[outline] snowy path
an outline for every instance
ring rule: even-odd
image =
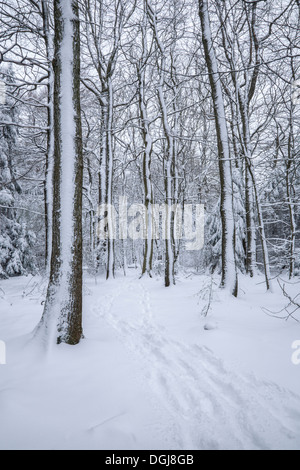
[[[197,344],[188,345],[170,338],[167,331],[154,319],[150,293],[146,282],[130,279],[119,281],[115,288],[93,305],[92,310],[94,316],[103,318],[116,332],[119,338],[133,355],[141,361],[146,383],[155,395],[159,405],[167,410],[175,427],[174,433],[179,449],[249,449],[300,448],[300,398],[270,383],[260,382],[253,377],[240,376],[227,368],[210,350]]]
[[[84,330],[86,339],[75,348],[62,345],[45,358],[38,344],[31,340],[31,333],[40,319],[43,307],[44,289],[42,281],[36,289],[26,278],[13,279],[1,284],[6,295],[0,301],[0,338],[7,342],[7,366],[0,366],[0,449],[180,449],[300,449],[300,399],[299,368],[291,363],[292,341],[300,338],[300,324],[280,322],[263,314],[261,306],[274,310],[283,304],[282,293],[267,295],[259,277],[252,285],[245,277],[245,293],[238,300],[224,297],[216,288],[212,310],[207,321],[201,317],[203,287],[211,280],[204,276],[182,277],[174,289],[165,289],[160,280],[139,279],[133,271],[127,279],[120,277],[113,281],[106,282],[100,278],[97,284],[91,277],[85,280]],[[216,322],[218,329],[208,332],[203,330],[206,321]],[[254,371],[259,378],[255,378],[249,371]],[[295,393],[287,391],[284,387],[291,388]]]

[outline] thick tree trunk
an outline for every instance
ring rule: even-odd
[[[108,81],[107,116],[107,123],[106,127],[107,135],[106,141],[107,145],[106,158],[107,158],[106,165],[106,202],[108,214],[108,235],[107,252],[106,275],[107,280],[115,275],[114,270],[115,266],[114,257],[114,232],[115,228],[113,224],[113,216],[111,212],[113,201],[113,128],[113,88],[111,78],[109,78]]]
[[[217,61],[211,31],[208,4],[207,0],[199,0],[199,10],[202,29],[202,39],[205,53],[205,57],[208,70],[214,107],[214,111],[218,144],[219,165],[221,189],[221,209],[222,231],[222,280],[221,285],[230,291],[234,296],[238,296],[238,281],[235,254],[235,227],[233,205],[233,187],[231,163],[230,158],[229,139],[225,111],[224,101]]]
[[[148,52],[147,53],[146,11],[145,7],[145,14],[142,28],[143,40],[143,52],[141,65],[137,65],[137,72],[139,83],[139,106],[143,141],[144,145],[143,160],[143,173],[144,193],[146,212],[146,219],[145,223],[146,227],[146,236],[144,248],[144,257],[142,271],[142,276],[147,275],[152,278],[153,249],[154,251],[153,228],[153,218],[152,209],[154,201],[153,198],[153,190],[151,178],[152,139],[150,132],[145,93],[146,83],[145,77]]]
[[[142,275],[147,275],[152,278],[152,270],[154,242],[153,237],[153,216],[152,212],[153,202],[153,194],[150,174],[151,158],[148,147],[147,138],[146,139],[146,148],[144,153],[143,164],[143,171],[144,187],[145,197],[146,219],[146,234],[144,256],[143,266],[142,271]]]
[[[82,195],[83,173],[82,138],[80,96],[80,29],[77,0],[54,0],[55,31],[54,88],[54,134],[55,138],[54,159],[54,188],[53,237],[50,279],[44,312],[41,322],[38,328],[38,334],[42,334],[47,342],[66,343],[72,345],[78,344],[83,335],[82,326]]]
[[[166,227],[165,231],[166,241],[166,249],[165,254],[166,258],[165,263],[165,287],[169,287],[175,284],[174,254],[173,247],[173,228],[174,224],[173,213],[173,205],[172,182],[172,162],[169,158],[165,163],[165,182],[166,204]]]
[[[52,237],[53,202],[53,181],[54,159],[54,110],[53,106],[54,92],[54,80],[53,61],[54,47],[52,34],[50,30],[49,7],[46,0],[42,0],[42,11],[44,34],[44,39],[46,47],[47,58],[49,63],[49,81],[47,87],[48,98],[47,119],[48,123],[47,140],[46,166],[45,173],[45,229],[46,233],[45,254],[45,262],[47,273],[50,273],[51,265]]]
[[[111,207],[113,202],[113,87],[111,77],[104,77],[102,85],[103,92],[101,98],[101,118],[102,122],[101,129],[101,149],[100,162],[99,185],[99,206],[105,206],[108,223],[107,232],[107,239],[105,240],[98,239],[98,249],[102,250],[105,254],[106,276],[107,280],[114,276],[114,232],[115,228],[113,224],[113,219],[111,211]]]

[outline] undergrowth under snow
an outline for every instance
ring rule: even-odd
[[[268,316],[262,308],[276,312],[287,304],[279,288],[272,294],[266,293],[262,278],[242,278],[240,299],[230,298],[205,276],[181,276],[175,288],[165,289],[160,279],[139,280],[136,271],[126,278],[120,277],[114,281],[85,279],[84,331],[85,339],[76,347],[61,345],[46,356],[39,344],[32,340],[32,332],[41,317],[46,286],[40,278],[18,278],[0,282],[0,340],[7,342],[7,365],[0,367],[0,449],[264,449],[300,449],[300,367],[292,363],[292,344],[300,338],[300,325],[292,320],[285,322]],[[291,294],[297,294],[299,284],[287,285]],[[207,318],[200,312],[208,312]]]

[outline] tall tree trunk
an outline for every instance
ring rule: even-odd
[[[83,335],[82,326],[82,194],[83,172],[82,137],[80,95],[80,28],[78,4],[78,0],[54,0],[55,37],[54,82],[54,134],[55,138],[54,159],[54,196],[53,237],[50,279],[44,312],[38,330],[38,334],[42,334],[47,342],[66,343],[72,345],[78,344]]]
[[[146,227],[146,236],[144,250],[144,257],[142,271],[142,276],[147,275],[152,278],[153,249],[154,251],[153,228],[153,217],[152,210],[154,201],[153,200],[153,190],[151,178],[152,139],[150,134],[149,121],[147,110],[145,90],[146,86],[146,68],[148,52],[147,49],[147,31],[146,27],[147,21],[146,6],[144,6],[144,18],[142,28],[143,50],[142,59],[142,63],[137,65],[137,72],[139,83],[139,103],[141,124],[144,147],[143,158],[143,173],[144,193],[146,212],[146,219],[145,223]]]
[[[248,167],[247,162],[245,162],[245,200],[246,218],[247,240],[246,266],[247,273],[253,278],[255,272],[256,266],[256,230],[254,218],[254,200],[253,185],[250,173]]]
[[[107,120],[106,129],[107,135],[106,142],[107,146],[106,157],[106,201],[108,216],[108,235],[107,252],[106,275],[107,280],[114,276],[115,263],[114,262],[114,232],[115,230],[112,212],[113,196],[113,87],[111,78],[109,78],[107,86],[108,90],[107,97]]]
[[[294,136],[293,113],[293,108],[292,106],[290,116],[290,127],[288,143],[288,160],[286,164],[286,185],[288,208],[289,212],[290,226],[290,237],[289,260],[289,276],[291,280],[294,276],[295,270],[295,255],[296,233],[297,228],[295,215],[294,204],[294,200],[292,192],[293,187],[291,180],[291,169],[293,165],[294,161]]]
[[[165,234],[166,238],[165,255],[165,287],[169,287],[175,284],[175,270],[174,266],[175,258],[174,260],[173,241],[173,228],[174,224],[173,213],[173,205],[172,182],[173,179],[172,174],[172,161],[170,157],[165,161],[165,183],[166,205],[166,227]]]
[[[113,201],[113,87],[111,77],[104,77],[102,84],[102,89],[103,91],[100,102],[102,118],[101,133],[101,151],[100,162],[99,185],[99,205],[105,207],[106,217],[108,221],[107,234],[107,239],[105,240],[98,239],[98,248],[105,253],[106,277],[107,281],[110,277],[114,277],[114,233],[115,229],[111,209]]]
[[[237,83],[235,83],[237,89],[240,115],[243,129],[241,138],[242,142],[242,147],[245,163],[245,201],[247,237],[247,245],[246,264],[247,272],[252,277],[254,276],[256,265],[256,230],[254,216],[254,187],[255,181],[253,180],[254,170],[251,163],[252,159],[251,138],[250,132],[249,111],[249,96],[243,97]],[[268,251],[266,245],[264,248],[264,253]],[[266,267],[267,263],[264,258],[264,264]],[[260,218],[263,220],[262,214],[260,214]]]
[[[256,179],[251,157],[252,155],[250,148],[250,135],[248,119],[248,114],[242,106],[241,111],[242,120],[245,124],[247,130],[244,139],[244,150],[246,173],[248,176],[246,184],[246,217],[248,218],[247,225],[247,238],[248,242],[247,253],[247,259],[250,265],[256,267],[256,261],[255,257],[256,249],[255,235],[254,220],[252,200],[253,194],[254,194],[259,224],[259,231],[261,240],[264,269],[267,290],[271,290],[271,278],[269,256],[263,214],[260,197],[257,186]],[[254,269],[252,268],[252,276],[254,273]]]
[[[174,158],[174,140],[173,133],[169,121],[166,99],[164,93],[165,80],[166,62],[165,48],[159,37],[159,32],[158,34],[156,15],[149,1],[147,0],[146,1],[147,12],[153,32],[155,41],[161,56],[161,62],[159,68],[159,72],[160,78],[158,86],[158,96],[160,107],[163,128],[166,139],[166,147],[164,161],[164,172],[166,216],[166,220],[165,235],[166,239],[165,246],[165,286],[168,287],[175,284],[175,278],[174,274],[175,270],[174,265],[175,259],[174,255],[173,238],[174,220],[172,215],[173,211],[174,194],[173,193],[174,186],[173,181],[174,178],[172,169]]]
[[[176,137],[174,138],[172,162],[173,199],[175,211],[172,214],[172,239],[173,259],[174,257],[173,266],[173,277],[175,280],[176,270],[176,266],[179,258],[180,252],[180,239],[178,239],[177,229],[180,225],[182,221],[182,211],[178,210],[179,204],[179,187],[178,156],[178,150],[179,144],[178,137],[179,133],[178,116],[179,109],[178,102],[178,86],[176,74],[176,58],[172,55],[171,77],[172,81],[172,89],[174,97],[173,100],[173,112],[174,116],[173,133]]]
[[[265,277],[267,290],[271,289],[271,280],[269,257],[263,214],[261,203],[256,181],[255,172],[252,162],[252,156],[250,130],[249,115],[249,108],[250,98],[242,97],[240,89],[238,89],[238,96],[240,112],[243,128],[243,149],[245,160],[245,165],[247,178],[246,185],[246,206],[247,228],[247,238],[248,242],[247,251],[247,258],[249,265],[256,266],[255,254],[256,250],[254,220],[252,201],[253,194],[254,194],[259,222],[259,231],[261,240]],[[252,267],[252,275],[254,274],[254,270]]]
[[[98,178],[99,176],[98,197],[98,207],[97,222],[97,226],[99,226],[100,222],[99,210],[106,204],[106,176],[107,154],[107,134],[106,130],[107,126],[107,107],[105,98],[100,100],[101,116],[100,139],[100,160],[99,171]],[[97,229],[97,270],[98,270],[102,261],[102,255],[106,254],[107,244],[107,240],[100,239],[99,232]]]
[[[50,29],[49,8],[47,0],[42,0],[42,11],[44,34],[44,38],[49,66],[49,81],[47,87],[48,99],[47,118],[48,122],[47,141],[46,166],[45,175],[45,228],[46,232],[45,255],[45,263],[47,272],[50,273],[51,265],[52,237],[53,202],[53,181],[54,159],[54,106],[53,108],[54,90],[53,52],[53,38]]]
[[[262,246],[263,263],[264,265],[265,278],[267,290],[272,290],[271,279],[270,264],[269,257],[269,253],[267,244],[267,240],[265,232],[265,226],[263,217],[263,213],[258,190],[255,177],[254,171],[249,161],[248,163],[248,167],[252,180],[255,198],[259,225],[259,230]]]
[[[238,296],[238,281],[235,254],[235,227],[233,205],[233,187],[231,163],[230,159],[229,140],[225,111],[224,100],[218,66],[211,31],[208,4],[207,0],[199,0],[199,11],[202,29],[202,39],[205,53],[205,57],[208,70],[214,107],[214,111],[218,145],[219,165],[221,189],[221,209],[222,231],[222,279],[221,286],[231,291],[234,296]]]

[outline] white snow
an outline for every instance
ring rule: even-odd
[[[0,449],[287,449],[300,449],[300,367],[293,364],[294,346],[300,339],[300,325],[293,321],[286,322],[272,318],[262,311],[262,306],[276,312],[286,304],[279,290],[272,294],[265,292],[264,277],[240,278],[240,295],[237,300],[215,287],[211,307],[206,318],[199,315],[206,305],[199,291],[209,282],[206,276],[181,277],[173,290],[164,289],[162,279],[139,279],[136,272],[131,272],[129,277],[108,281],[86,278],[85,283],[84,325],[85,339],[76,347],[58,345],[46,358],[39,342],[32,342],[32,332],[42,313],[46,285],[40,278],[18,278],[0,282],[0,338],[7,346],[7,365],[0,365]],[[287,285],[292,294],[298,291],[299,285]],[[205,330],[205,325],[218,326]]]

